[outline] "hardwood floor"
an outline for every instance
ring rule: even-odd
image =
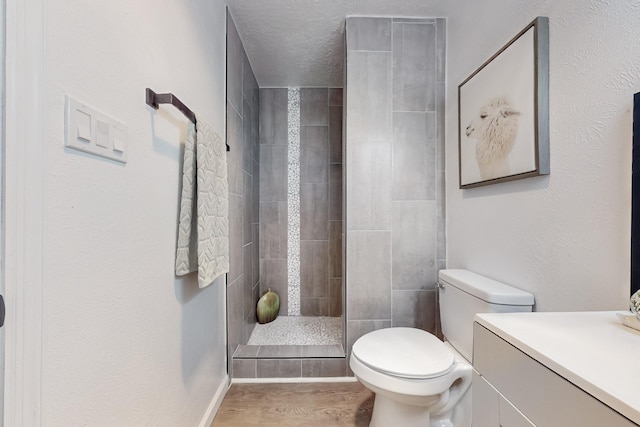
[[[342,383],[233,384],[227,393],[211,427],[226,426],[283,426],[320,426],[324,427],[343,426],[368,426],[375,396],[359,383],[355,382]]]

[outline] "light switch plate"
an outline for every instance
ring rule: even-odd
[[[127,126],[123,123],[118,121],[95,109],[67,95],[66,100],[66,125],[65,146],[70,148],[124,163],[127,163]]]

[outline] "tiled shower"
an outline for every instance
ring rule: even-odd
[[[438,269],[444,267],[444,115],[444,19],[347,18],[346,29],[346,84],[343,88],[259,88],[232,19],[228,15],[227,90],[227,134],[231,150],[229,154],[231,271],[228,276],[228,325],[230,373],[234,378],[348,376],[347,355],[353,342],[364,333],[384,326],[412,326],[435,332],[436,324],[435,283]],[[286,332],[268,332],[257,345],[248,345],[262,333],[264,325],[256,326],[255,303],[269,287],[280,295],[281,305],[278,321],[310,321],[292,326],[299,331],[307,327],[333,337],[324,345],[303,345],[279,340]]]

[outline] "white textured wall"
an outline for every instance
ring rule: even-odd
[[[467,1],[450,15],[448,23],[447,156],[447,218],[448,266],[466,268],[515,285],[534,293],[539,311],[625,309],[629,291],[631,137],[632,133],[632,94],[640,90],[640,3],[636,0],[605,1],[591,0],[537,1],[487,0],[482,2]],[[458,190],[457,107],[457,85],[539,14],[550,19],[550,95],[551,175],[467,190]]]
[[[226,376],[224,284],[218,282],[200,291],[194,277],[175,278],[173,265],[175,251],[181,141],[187,120],[172,107],[163,106],[158,113],[145,105],[144,91],[147,86],[159,92],[171,91],[224,136],[225,110],[225,6],[220,0],[164,0],[161,5],[151,0],[98,2],[78,0],[45,0],[45,120],[44,281],[44,317],[42,419],[45,426],[197,426]],[[69,94],[129,125],[129,161],[125,166],[64,149],[64,94]]]

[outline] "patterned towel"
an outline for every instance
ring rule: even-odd
[[[187,133],[183,163],[182,188],[175,267],[176,275],[184,275],[197,270],[199,288],[206,287],[221,275],[229,271],[228,185],[227,180],[226,147],[224,141],[212,128],[202,121],[198,121],[197,128],[192,124]]]

